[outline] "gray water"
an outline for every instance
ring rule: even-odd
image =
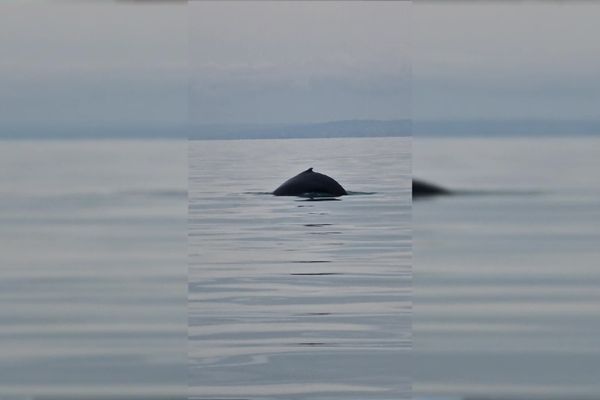
[[[461,190],[462,195],[414,203],[414,357],[409,358],[410,262],[409,143],[404,139],[365,139],[190,142],[191,200],[187,222],[187,142],[160,141],[65,141],[1,142],[0,157],[0,399],[57,398],[185,398],[188,380],[193,397],[207,399],[393,399],[409,397],[408,376],[413,375],[416,397],[551,398],[597,398],[600,391],[600,279],[599,258],[600,176],[598,172],[599,139],[418,139],[415,144],[415,175]],[[326,203],[264,195],[284,180],[309,166],[333,176],[357,194]],[[189,350],[186,346],[186,262],[190,263]],[[188,375],[186,349],[191,356]]]
[[[419,201],[414,204],[414,350],[414,393],[420,397],[520,398],[567,399],[600,397],[600,229],[600,139],[574,137],[561,139],[417,139],[414,145],[414,175],[463,191],[462,195]]]
[[[0,147],[0,399],[53,398],[57,399],[120,398],[173,398],[186,396],[186,299],[187,141],[2,141]]]
[[[322,139],[222,141],[191,141],[189,152],[190,167],[189,196],[189,312],[190,396],[199,399],[395,399],[410,398],[411,235],[410,230],[410,140],[399,138],[375,139]],[[313,201],[292,197],[277,197],[267,194],[285,180],[309,167],[332,176],[350,191],[359,192],[335,201]]]

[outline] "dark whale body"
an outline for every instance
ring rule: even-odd
[[[445,195],[449,195],[450,191],[442,187],[426,182],[419,180],[413,179],[412,184],[412,192],[413,198],[418,198],[434,196]]]
[[[326,175],[315,172],[310,168],[289,179],[277,188],[273,193],[275,196],[327,196],[336,197],[344,195],[347,195],[346,190],[336,181],[332,178]]]

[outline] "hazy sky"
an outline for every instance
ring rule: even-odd
[[[169,124],[193,121],[197,123],[284,122],[315,122],[342,119],[394,119],[412,116],[418,119],[496,119],[527,118],[600,119],[600,2],[331,2],[224,2],[194,1],[177,5],[86,2],[80,5],[16,1],[0,3],[0,127],[27,125],[86,125]]]
[[[433,118],[481,119],[485,118],[600,119],[600,7],[600,2],[566,1],[513,2],[474,2],[417,2],[413,9],[413,42],[411,55],[413,67],[413,114],[416,119]]]
[[[394,119],[410,117],[410,2],[213,2],[197,1],[190,4],[192,91],[191,111],[194,122],[215,123],[238,123],[317,122],[346,119]]]
[[[187,118],[188,80],[187,22],[185,5],[121,5],[96,3],[72,4],[23,4],[16,2],[0,5],[0,126],[31,125],[140,124],[184,122]]]

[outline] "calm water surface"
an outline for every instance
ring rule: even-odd
[[[383,139],[325,139],[226,141],[191,141],[189,150],[190,170],[189,252],[190,256],[189,308],[190,396],[199,399],[395,399],[410,399],[411,234],[410,229],[410,143],[409,139],[387,138]],[[338,201],[309,201],[293,197],[277,197],[267,194],[285,180],[310,167],[334,177],[348,190],[363,193],[343,197]]]
[[[186,393],[186,299],[187,141],[1,141],[0,150],[0,399],[52,398],[56,399],[129,398],[183,398]]]
[[[0,151],[0,274],[0,398],[22,399],[35,397],[74,398],[110,397],[167,398],[183,396],[189,379],[191,396],[201,399],[408,399],[411,363],[417,397],[594,398],[600,393],[600,331],[599,258],[600,176],[597,172],[600,141],[592,139],[516,140],[432,139],[416,141],[415,174],[463,191],[463,195],[415,203],[415,357],[409,360],[411,288],[409,172],[410,146],[406,139],[341,139],[209,142],[190,142],[190,218],[186,220],[186,142],[3,142]],[[331,175],[356,194],[337,201],[311,202],[262,194],[309,166]],[[185,338],[185,233],[188,231],[190,372],[187,378]]]
[[[543,139],[419,139],[415,141],[415,175],[453,188],[465,190],[464,194],[414,203],[415,277],[414,339],[415,349],[414,391],[417,396],[542,399],[600,398],[600,246],[600,160],[600,140],[587,138]]]

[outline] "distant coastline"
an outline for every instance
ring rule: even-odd
[[[453,136],[470,137],[492,136],[499,137],[541,137],[570,135],[589,136],[600,135],[600,120],[563,120],[509,119],[504,120],[496,119],[486,119],[476,120],[472,119],[458,120],[436,120],[414,119],[412,125],[413,129],[412,134],[416,136],[449,137]]]
[[[136,123],[124,124],[54,125],[45,126],[29,125],[8,125],[0,126],[0,139],[9,140],[91,140],[128,139],[219,140],[263,139],[314,138],[390,137],[405,137],[409,136],[422,137],[513,137],[600,136],[600,120],[431,120],[416,119],[378,120],[357,119],[314,123],[264,124],[192,124],[177,123],[155,124]]]
[[[224,124],[214,124],[198,125],[190,129],[190,139],[200,139],[204,140],[217,139],[273,139],[296,138],[336,138],[359,137],[405,137],[411,135],[411,122],[408,118],[398,120],[346,120],[317,123],[275,124],[238,124],[234,125]]]

